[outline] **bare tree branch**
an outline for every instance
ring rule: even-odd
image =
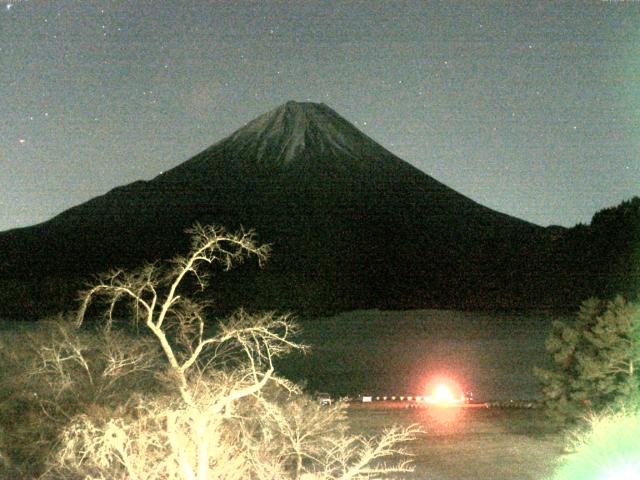
[[[407,451],[397,445],[411,440],[419,431],[415,428],[392,428],[375,440],[349,435],[343,423],[343,406],[324,408],[300,394],[300,388],[275,373],[274,360],[294,350],[303,351],[307,348],[294,339],[299,330],[290,316],[272,312],[256,315],[240,310],[211,328],[206,328],[206,304],[191,300],[182,283],[190,276],[202,290],[208,285],[208,268],[214,263],[226,271],[250,257],[255,257],[260,265],[269,257],[269,245],[258,245],[253,230],[230,234],[221,228],[196,224],[189,232],[192,236],[191,251],[185,256],[174,257],[167,268],[153,262],[133,272],[115,270],[102,276],[82,294],[76,324],[82,326],[92,301],[100,299],[106,302],[105,333],[110,332],[120,305],[132,307],[133,321],[143,323],[160,347],[168,368],[165,378],[174,386],[175,397],[137,396],[128,406],[128,416],[104,416],[98,421],[81,415],[64,432],[63,445],[51,470],[51,479],[70,472],[84,478],[220,480],[301,478],[306,473],[325,480],[381,477],[391,473],[411,471],[405,459],[384,466],[379,461],[406,457]],[[107,344],[103,370],[98,378],[111,389],[116,379],[152,368],[140,351],[134,350],[127,355]],[[73,384],[65,365],[73,361],[92,375],[90,365],[84,361],[82,348],[44,351],[43,366]]]

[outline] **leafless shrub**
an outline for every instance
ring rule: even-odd
[[[197,225],[189,232],[194,236],[189,256],[175,258],[168,268],[151,263],[134,272],[114,271],[102,276],[82,294],[82,304],[77,317],[78,327],[84,323],[88,305],[98,297],[106,301],[105,333],[111,332],[116,309],[121,302],[127,303],[134,313],[133,321],[142,325],[160,347],[166,368],[161,374],[168,394],[135,394],[125,405],[108,416],[80,414],[75,416],[63,431],[58,449],[44,478],[121,479],[171,479],[206,480],[309,478],[336,479],[382,478],[386,475],[411,470],[402,444],[415,437],[417,428],[391,428],[376,439],[367,439],[349,434],[343,423],[344,406],[323,408],[300,393],[300,388],[275,373],[273,360],[292,351],[307,348],[295,341],[296,325],[289,316],[270,313],[256,315],[240,310],[211,330],[205,323],[205,305],[190,300],[183,288],[185,278],[190,277],[203,289],[208,284],[206,265],[217,263],[225,270],[253,255],[261,263],[267,259],[269,247],[257,245],[253,232],[227,233],[224,229]],[[52,380],[61,392],[74,389],[76,379],[70,369],[95,386],[96,377],[84,354],[84,345],[68,338],[42,352],[39,374]],[[132,346],[128,354],[115,350],[105,358],[100,374],[107,392],[113,380],[149,368],[146,357],[138,347]]]
[[[158,367],[159,349],[155,343],[143,338],[136,338],[118,331],[108,332],[83,331],[76,328],[74,320],[61,316],[42,320],[28,327],[18,326],[4,332],[0,340],[0,357],[3,367],[0,374],[0,478],[35,478],[44,470],[46,459],[55,444],[60,431],[66,428],[80,414],[97,421],[120,413],[132,399],[135,390],[158,391],[164,387],[156,377]]]

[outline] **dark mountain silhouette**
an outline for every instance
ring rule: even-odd
[[[229,276],[221,277],[216,299],[221,308],[241,304],[257,308],[276,308],[307,312],[361,308],[453,307],[458,308],[519,308],[552,304],[548,278],[555,266],[552,256],[554,238],[563,234],[556,228],[546,229],[486,208],[453,190],[393,155],[324,104],[289,102],[261,116],[189,160],[151,180],[131,183],[70,209],[44,223],[0,234],[0,275],[7,300],[3,303],[5,312],[25,312],[24,300],[44,295],[56,304],[67,302],[78,278],[115,266],[132,267],[146,260],[171,257],[189,246],[184,230],[196,221],[223,225],[232,230],[242,226],[256,229],[261,241],[273,243],[273,256],[265,269],[259,271],[250,263]]]

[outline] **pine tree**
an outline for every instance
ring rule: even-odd
[[[546,342],[546,348],[553,360],[553,367],[549,369],[536,369],[536,373],[543,383],[544,402],[550,419],[560,425],[574,422],[582,417],[589,411],[601,412],[606,407],[624,400],[639,390],[638,364],[640,360],[640,313],[638,306],[627,302],[620,295],[613,300],[605,301],[592,298],[582,303],[576,321],[571,324],[560,321],[554,322],[551,333]]]

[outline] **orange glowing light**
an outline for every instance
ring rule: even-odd
[[[447,379],[439,379],[431,383],[431,394],[424,397],[424,400],[429,403],[441,405],[459,404],[464,402],[464,396],[461,389],[457,383]]]
[[[451,403],[456,401],[452,393],[446,385],[440,383],[436,388],[434,393],[432,397],[433,401],[437,403]]]

